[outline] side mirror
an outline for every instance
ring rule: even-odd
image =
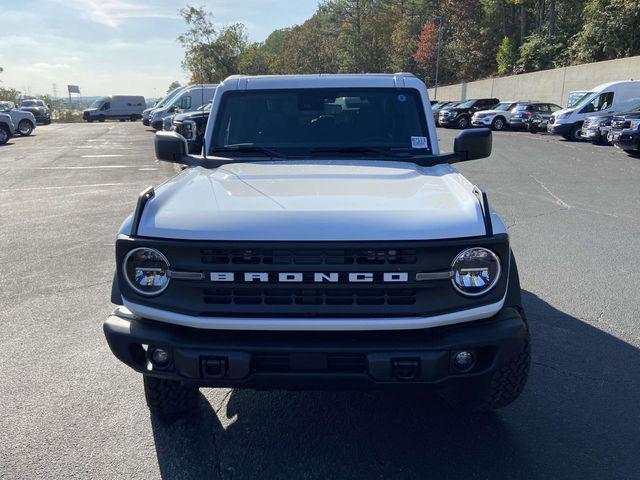
[[[156,132],[155,139],[155,150],[156,158],[159,160],[175,163],[185,164],[188,150],[188,145],[186,139],[181,135],[175,132],[165,131]]]
[[[460,157],[461,161],[485,158],[491,155],[492,147],[492,134],[490,129],[486,128],[480,128],[476,129],[470,129],[464,130],[455,138],[454,145],[454,153]]]

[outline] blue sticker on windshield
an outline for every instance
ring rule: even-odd
[[[397,97],[398,101],[401,102],[405,102],[406,100],[406,96],[403,94],[399,94]]]

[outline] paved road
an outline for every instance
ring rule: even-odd
[[[108,298],[113,264],[114,233],[144,187],[158,183],[172,173],[171,166],[154,162],[151,133],[138,123],[40,126],[33,137],[14,139],[0,151],[0,478],[105,479],[301,478],[318,479],[430,478],[497,479],[531,478],[638,479],[640,424],[638,401],[640,397],[640,276],[638,272],[640,215],[640,161],[610,148],[568,143],[553,137],[508,132],[495,135],[493,157],[459,166],[469,178],[488,191],[493,204],[510,226],[533,336],[533,367],[530,381],[520,401],[494,415],[467,418],[449,412],[433,398],[388,393],[205,391],[197,415],[166,425],[148,417],[140,377],[113,358],[103,338],[100,324],[111,308]],[[438,131],[444,148],[451,146],[455,131]]]

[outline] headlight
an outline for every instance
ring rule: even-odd
[[[123,264],[123,273],[126,280],[129,285],[133,290],[142,295],[149,296],[157,295],[163,292],[167,287],[169,283],[169,263],[166,257],[160,251],[150,248],[142,247],[131,250],[125,257]]]
[[[640,125],[640,120],[634,120],[630,121],[630,127],[631,129],[635,129],[639,127]]]
[[[183,136],[188,139],[192,139],[195,135],[194,134],[195,128],[195,124],[193,121],[187,120],[183,122]]]
[[[500,261],[497,255],[488,249],[480,247],[475,247],[463,251],[455,258],[452,264],[453,276],[451,280],[455,289],[462,294],[466,296],[478,296],[486,293],[494,287],[500,277],[501,271]]]

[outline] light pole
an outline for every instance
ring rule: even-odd
[[[437,16],[433,18],[438,20],[438,32],[437,49],[436,60],[435,77],[434,96],[434,100],[437,100],[438,78],[439,70],[440,54],[442,34],[442,16]]]

